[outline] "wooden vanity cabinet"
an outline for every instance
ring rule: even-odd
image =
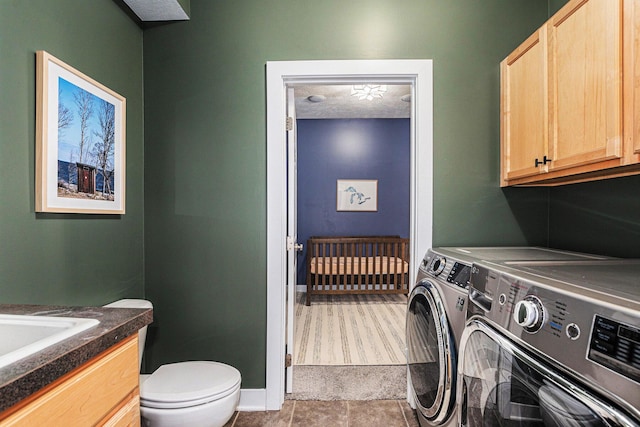
[[[571,0],[509,56],[501,64],[501,186],[518,185],[555,185],[639,173],[640,126],[633,116],[640,118],[640,85],[636,83],[640,69],[640,59],[636,58],[640,48],[636,27],[640,22],[640,14],[634,0]]]
[[[137,333],[104,352],[14,407],[0,414],[0,426],[43,426],[47,425],[66,426],[140,426],[138,371],[138,338]]]

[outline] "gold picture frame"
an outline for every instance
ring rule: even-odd
[[[36,51],[36,111],[35,212],[105,214],[125,214],[126,165],[126,99],[117,93],[44,51]]]

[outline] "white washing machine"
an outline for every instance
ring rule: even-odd
[[[428,250],[419,267],[416,283],[409,298],[406,322],[407,363],[410,386],[421,426],[456,426],[456,382],[459,345],[467,317],[468,288],[472,265],[475,261],[490,260],[511,262],[516,261],[580,260],[585,261],[606,258],[595,255],[577,253],[537,247],[441,247]]]

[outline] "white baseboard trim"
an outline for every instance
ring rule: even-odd
[[[266,389],[241,389],[240,400],[237,410],[245,412],[258,411],[266,411]]]
[[[300,284],[296,285],[296,291],[299,292],[305,292],[305,294],[307,289],[306,285],[298,285]]]

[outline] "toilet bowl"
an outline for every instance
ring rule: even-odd
[[[183,426],[222,427],[233,415],[237,407],[240,396],[241,375],[237,369],[222,363],[210,361],[188,361],[163,365],[151,374],[140,376],[140,408],[143,425],[155,427],[174,427]],[[127,299],[113,302],[104,307],[125,308],[151,308],[152,304],[147,300]],[[139,331],[140,364],[146,337],[146,326]]]

